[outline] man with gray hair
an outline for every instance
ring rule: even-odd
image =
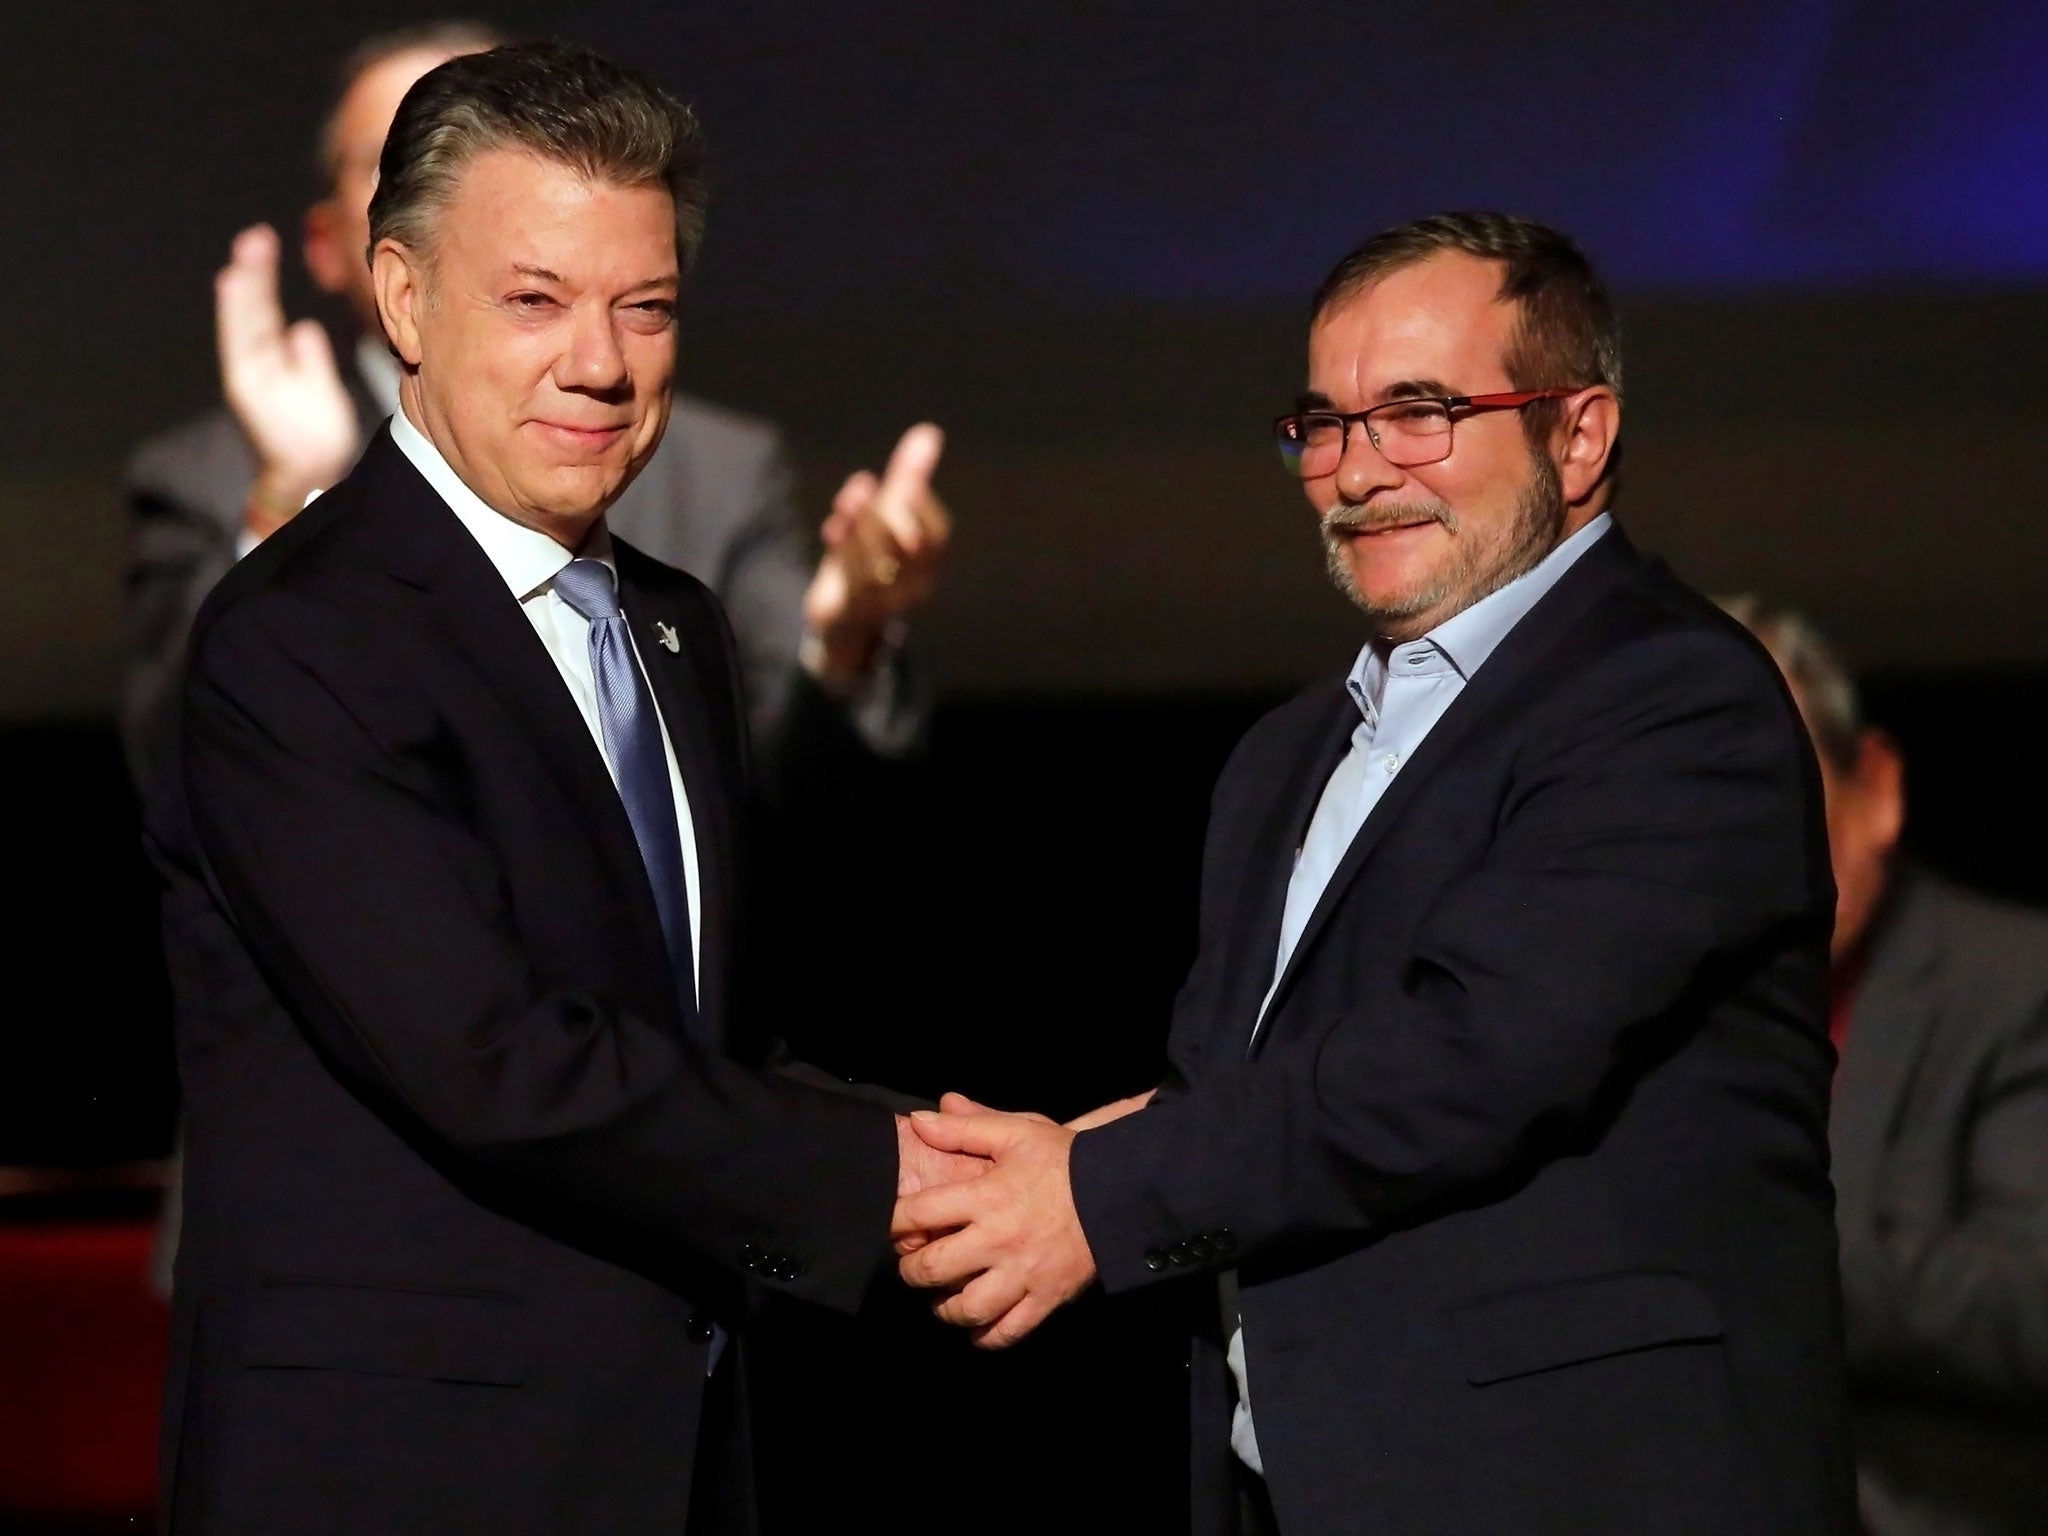
[[[1013,1344],[1083,1290],[1191,1289],[1191,1504],[1201,1536],[1500,1535],[1804,1536],[1846,1530],[1849,1498],[1826,1146],[1825,940],[1830,909],[1819,787],[1786,690],[1751,638],[1627,540],[1613,511],[1622,414],[1619,326],[1598,273],[1562,232],[1501,212],[1441,213],[1373,236],[1338,263],[1312,300],[1303,396],[1271,429],[1363,629],[1356,659],[1255,724],[1218,778],[1204,853],[1197,953],[1176,1003],[1159,1087],[1065,1125],[949,1099],[914,1129],[943,1150],[989,1155],[993,1168],[898,1205],[903,1276],[987,1347]]]
[[[1832,1034],[1840,1054],[1830,1123],[1861,1510],[1870,1536],[2004,1536],[2039,1529],[2048,1498],[2041,1448],[2048,1433],[2048,917],[1956,886],[1899,853],[1906,812],[1904,763],[1891,736],[1864,721],[1855,684],[1822,636],[1802,616],[1747,595],[1722,600],[1777,659],[1812,735],[1820,764],[1838,903],[1832,945]]]
[[[751,1527],[743,1413],[731,1341],[750,1282],[843,1310],[856,1306],[885,1256],[892,1198],[979,1165],[928,1150],[888,1108],[741,1063],[726,1052],[741,997],[733,960],[745,878],[743,709],[732,633],[707,587],[612,536],[605,517],[660,443],[669,410],[679,290],[702,223],[702,147],[692,114],[640,77],[576,47],[525,44],[448,61],[407,92],[385,145],[369,222],[377,314],[402,371],[399,410],[344,479],[237,565],[198,613],[183,695],[181,753],[149,808],[148,837],[161,876],[187,1122],[187,1210],[165,1402],[166,1516],[172,1533],[698,1533]]]
[[[934,588],[948,543],[950,516],[930,484],[943,437],[928,423],[906,432],[883,475],[854,473],[835,496],[820,559],[792,504],[794,478],[780,432],[770,423],[677,394],[657,450],[607,514],[607,525],[656,558],[697,575],[717,594],[733,629],[750,728],[752,777],[776,811],[795,874],[859,866],[843,845],[848,819],[911,754],[924,733],[927,700],[902,645],[907,623]],[[192,617],[223,573],[346,473],[375,427],[396,410],[402,373],[381,330],[367,257],[369,203],[388,126],[405,91],[433,66],[507,41],[476,21],[443,20],[370,36],[347,56],[318,142],[324,192],[305,212],[299,250],[317,288],[343,302],[356,334],[340,359],[318,320],[286,321],[279,294],[280,238],[267,224],[241,230],[214,284],[217,349],[224,404],[146,441],[128,471],[131,541],[120,732],[132,775],[143,784],[173,755],[178,691]],[[182,1210],[174,1174],[160,1225],[155,1284],[168,1295]]]
[[[402,95],[432,66],[506,41],[481,23],[443,20],[369,37],[341,65],[337,96],[319,135],[323,194],[306,210],[298,246],[318,289],[342,301],[355,334],[338,359],[325,329],[311,318],[287,325],[279,297],[280,236],[266,224],[241,230],[214,284],[222,406],[151,438],[138,449],[127,478],[132,527],[121,737],[138,780],[171,752],[178,681],[191,617],[221,574],[348,470],[376,425],[396,410],[400,376],[381,331],[366,258],[368,207],[386,131]],[[769,423],[679,394],[658,450],[607,516],[609,525],[658,558],[696,574],[719,594],[734,628],[760,777],[786,799],[853,766],[902,757],[922,735],[925,702],[901,651],[902,627],[932,591],[947,544],[949,515],[929,485],[942,440],[929,423],[910,429],[881,477],[861,471],[842,484],[824,526],[828,546],[821,561],[792,505],[794,479],[780,433]]]

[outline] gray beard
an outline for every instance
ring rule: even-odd
[[[1518,500],[1512,517],[1496,537],[1486,543],[1454,544],[1452,560],[1436,582],[1394,603],[1375,602],[1359,591],[1353,579],[1341,531],[1384,528],[1428,517],[1440,523],[1455,537],[1461,529],[1456,513],[1442,501],[1396,507],[1341,503],[1324,510],[1321,525],[1327,568],[1334,583],[1367,617],[1378,633],[1451,602],[1445,617],[1463,611],[1537,565],[1558,544],[1567,511],[1557,470],[1546,456],[1534,455],[1534,476]]]

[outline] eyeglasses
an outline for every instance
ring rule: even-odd
[[[1274,441],[1284,465],[1301,478],[1319,478],[1335,471],[1343,456],[1352,424],[1363,424],[1371,443],[1390,464],[1399,467],[1416,467],[1443,461],[1452,451],[1454,421],[1464,413],[1521,408],[1541,400],[1564,398],[1579,392],[1579,387],[1556,387],[1469,396],[1403,398],[1361,412],[1307,411],[1278,417],[1274,423]]]

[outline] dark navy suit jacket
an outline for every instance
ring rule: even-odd
[[[1294,851],[1358,717],[1338,678],[1309,690],[1254,727],[1220,777],[1205,851],[1198,955],[1174,1011],[1168,1080],[1150,1109],[1078,1138],[1071,1164],[1078,1207],[1106,1287],[1118,1292],[1201,1272],[1236,1271],[1257,1435],[1280,1528],[1291,1536],[1601,1536],[1808,1536],[1852,1528],[1838,1295],[1827,1156],[1826,950],[1833,900],[1817,775],[1797,715],[1767,654],[1615,530],[1597,542],[1494,650],[1367,818],[1298,941],[1254,1044]],[[1227,1432],[1232,1395],[1213,1322],[1195,1344],[1195,1507],[1200,1531],[1235,1524]]]
[[[885,1259],[897,1155],[886,1109],[757,1072],[687,1039],[655,910],[622,802],[553,662],[488,559],[383,431],[352,475],[222,580],[197,620],[183,706],[182,771],[151,809],[150,838],[163,882],[188,1137],[185,1239],[178,1262],[165,1446],[171,1529],[214,1536],[327,1531],[678,1534],[687,1518],[712,1322],[737,1323],[743,1279],[850,1309]],[[733,645],[717,602],[699,582],[617,543],[621,596],[688,787],[701,857],[701,1008],[714,1040],[733,1018],[746,763]],[[653,643],[657,621],[675,630],[678,651]]]

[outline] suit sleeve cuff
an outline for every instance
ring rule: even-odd
[[[1230,1268],[1240,1261],[1244,1246],[1244,1222],[1233,1217],[1225,1191],[1204,1189],[1205,1175],[1182,1165],[1182,1178],[1165,1173],[1176,1166],[1178,1141],[1191,1121],[1182,1103],[1160,1109],[1151,1107],[1077,1136],[1070,1153],[1070,1179],[1076,1208],[1104,1289],[1112,1294],[1165,1280]]]

